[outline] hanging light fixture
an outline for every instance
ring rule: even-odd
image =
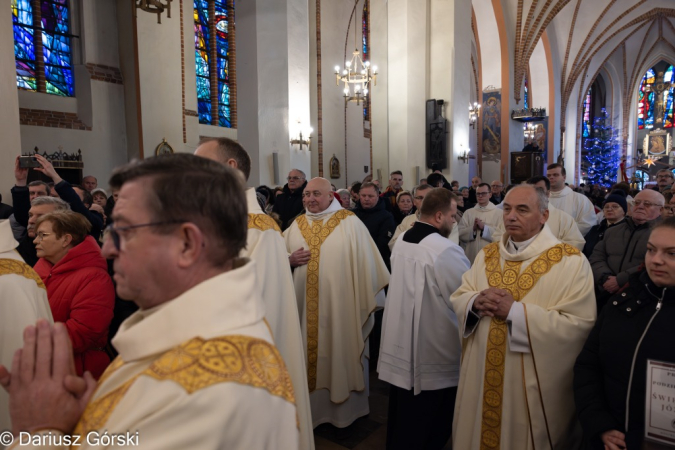
[[[469,109],[470,126],[474,129],[476,124],[481,105],[476,102],[472,103],[474,104],[470,104]]]
[[[339,66],[335,66],[336,84],[338,87],[343,82],[343,96],[346,102],[355,102],[359,104],[367,99],[371,82],[376,86],[377,72],[377,66],[371,66],[370,61],[363,61],[358,45],[357,32],[358,27],[355,26],[355,49],[350,60],[346,60],[341,71]],[[355,4],[352,14],[352,19],[355,15],[356,9],[359,0],[355,0]],[[346,34],[349,35],[349,26]]]
[[[171,18],[170,13],[170,5],[172,0],[165,0],[164,4],[159,0],[135,0],[135,4],[136,8],[148,12],[157,14],[158,23],[161,23],[161,15],[166,9],[167,13],[167,18]]]

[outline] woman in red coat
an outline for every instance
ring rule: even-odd
[[[55,322],[62,322],[66,325],[72,344],[77,373],[81,376],[85,371],[89,371],[97,380],[111,361],[104,350],[106,344],[109,325],[113,316],[114,302],[114,287],[107,270],[106,262],[95,239],[88,235],[92,225],[81,215],[71,211],[59,211],[42,216],[37,220],[35,244],[39,261],[34,268],[45,284],[51,309]]]

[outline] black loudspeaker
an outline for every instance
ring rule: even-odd
[[[511,154],[511,184],[519,184],[534,176],[540,176],[544,175],[545,158],[543,152],[516,152]]]

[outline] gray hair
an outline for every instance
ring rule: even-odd
[[[300,173],[304,179],[306,179],[306,175],[302,170],[295,168],[291,169],[289,172],[290,175],[290,172],[295,171]]]
[[[340,189],[335,192],[339,195],[346,194],[346,195],[350,195],[350,194],[349,190],[345,189]]]
[[[421,184],[419,185],[414,187],[412,191],[412,195],[415,196],[416,196],[418,191],[421,190],[433,189],[433,186],[432,186],[428,184]]]
[[[535,186],[530,184],[521,184],[515,186],[509,190],[509,193],[519,189],[525,189],[534,191],[536,193],[537,201],[537,205],[541,214],[548,210],[549,204],[549,200],[547,195],[544,189]]]
[[[37,197],[31,201],[31,207],[35,206],[48,205],[52,205],[55,207],[54,211],[71,210],[71,208],[69,204],[60,198],[47,196],[40,196],[42,197]]]

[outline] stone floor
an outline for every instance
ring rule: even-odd
[[[357,420],[350,426],[342,429],[326,424],[318,426],[314,431],[316,450],[384,450],[386,446],[388,395],[389,389],[388,384],[379,380],[376,371],[371,371],[370,376],[370,394],[369,398],[370,414]],[[444,449],[452,449],[449,442]]]

